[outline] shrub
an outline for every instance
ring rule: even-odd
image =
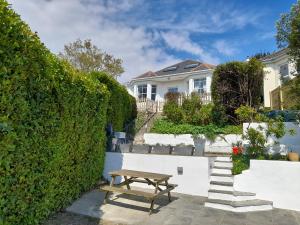
[[[176,123],[182,123],[184,115],[182,109],[175,102],[171,101],[167,102],[166,102],[163,108],[163,114],[167,117],[169,121]]]
[[[94,72],[92,74],[93,79],[96,79],[102,83],[106,85],[110,93],[107,116],[108,114],[107,122],[112,124],[114,130],[119,131],[123,131],[126,124],[135,119],[137,114],[135,98],[129,95],[125,87],[121,85],[111,76],[104,73]]]
[[[178,104],[179,99],[181,96],[182,95],[178,92],[167,92],[164,97],[165,98],[167,102],[172,102]]]
[[[232,159],[233,163],[232,174],[235,175],[242,173],[243,170],[249,169],[250,161],[250,159],[248,155],[244,154],[238,154],[236,155],[232,154]]]
[[[211,123],[212,123],[213,119],[212,114],[213,109],[213,105],[211,104],[206,104],[208,105],[203,105],[199,110],[194,113],[194,115],[192,115],[192,124],[197,125],[207,125]]]
[[[4,0],[0,0],[0,147],[1,151],[0,160],[0,224],[28,225],[38,224],[53,211],[63,208],[67,205],[82,192],[87,190],[97,183],[101,176],[104,162],[105,133],[104,129],[107,122],[107,108],[110,95],[106,86],[93,79],[89,75],[75,71],[69,64],[61,61],[47,50],[35,34],[30,31],[29,27],[20,20],[19,16],[12,11]]]
[[[215,105],[222,105],[231,122],[236,122],[235,110],[242,105],[249,105],[250,107],[257,108],[261,105],[262,101],[263,91],[263,79],[264,75],[263,68],[263,64],[259,61],[253,58],[248,62],[231,62],[217,66],[214,72],[211,87],[212,91],[212,95],[213,101]]]
[[[249,106],[240,106],[239,108],[235,110],[235,114],[236,114],[238,119],[240,123],[248,122],[252,122],[254,117],[255,117],[256,113],[256,110],[253,108]]]
[[[212,124],[211,124],[204,126],[198,126],[187,124],[176,124],[172,122],[170,122],[164,119],[159,119],[154,122],[152,129],[151,127],[151,132],[155,133],[170,134],[191,134],[195,135],[202,134],[207,134],[208,136],[222,134],[241,134],[242,132],[242,127],[240,126],[236,126],[230,125],[222,127]]]

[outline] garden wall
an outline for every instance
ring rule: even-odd
[[[268,148],[271,153],[275,153],[279,152],[284,154],[288,152],[288,150],[291,150],[300,153],[300,125],[292,122],[285,122],[286,132],[285,136],[277,140],[275,137],[269,137],[268,140],[268,144],[272,147]],[[260,126],[267,126],[263,123],[251,123],[250,127],[257,129],[259,125]],[[294,135],[290,135],[287,131],[291,129],[292,129],[297,133]],[[243,131],[244,133],[249,125],[248,123],[244,123],[243,126]],[[279,146],[274,144],[275,141],[277,141],[281,144]]]
[[[173,146],[180,145],[190,145],[195,146],[197,150],[199,150],[203,151],[203,147],[205,150],[205,152],[231,152],[232,144],[237,142],[241,140],[241,135],[234,135],[236,134],[229,135],[225,135],[221,138],[219,137],[214,141],[207,140],[204,135],[200,135],[199,138],[194,138],[192,135],[188,134],[177,135],[169,134],[146,133],[145,133],[144,136],[145,144],[152,145],[169,145]]]
[[[125,169],[129,169],[149,172],[153,172],[173,175],[170,179],[170,183],[176,184],[179,186],[173,191],[180,193],[194,195],[204,196],[208,196],[209,180],[209,169],[210,159],[206,157],[176,156],[164,155],[125,153],[117,153],[107,152],[106,154],[104,171],[103,174],[105,178],[110,179],[109,172],[114,170]],[[179,175],[177,170],[179,166],[183,168],[183,174]],[[139,186],[143,184],[134,184]]]
[[[234,176],[234,186],[235,190],[239,191],[243,191],[256,193],[258,199],[268,200],[273,201],[274,207],[300,211],[300,162],[279,161],[263,160],[251,160],[249,170],[245,170],[242,174]]]

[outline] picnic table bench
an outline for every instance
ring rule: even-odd
[[[170,191],[174,189],[177,185],[168,183],[169,178],[173,176],[171,175],[161,174],[157,173],[153,173],[138,171],[121,169],[123,170],[114,171],[109,173],[112,178],[110,184],[105,186],[101,187],[101,190],[106,192],[105,196],[104,203],[106,203],[110,192],[115,192],[124,194],[144,197],[150,201],[150,205],[149,214],[151,214],[153,209],[154,201],[158,196],[168,193],[168,198],[171,202],[171,196]],[[130,184],[135,182],[140,183],[145,183],[150,185],[155,186],[154,193],[138,190],[133,190],[130,188]],[[115,184],[115,178],[119,176],[124,177],[124,181],[118,184]],[[122,187],[126,185],[126,189]],[[165,187],[163,190],[162,186]]]

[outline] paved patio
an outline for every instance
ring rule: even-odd
[[[300,225],[300,212],[277,209],[271,211],[244,213],[233,213],[204,207],[205,198],[203,197],[178,194],[174,193],[172,196],[172,202],[169,203],[166,195],[156,201],[154,213],[148,216],[149,203],[141,198],[135,198],[120,194],[111,196],[109,203],[103,205],[104,194],[98,190],[94,190],[84,195],[70,206],[67,210],[68,213],[78,214],[82,216],[86,216],[94,218],[93,223],[83,223],[86,224],[103,224],[150,225],[237,225]],[[78,224],[76,220],[71,223],[61,223],[61,225]],[[96,223],[95,219],[98,219]]]

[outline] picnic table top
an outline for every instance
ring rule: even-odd
[[[162,174],[156,173],[147,172],[131,170],[121,169],[123,170],[113,171],[108,174],[115,176],[124,176],[135,177],[148,179],[159,180],[166,180],[173,176],[171,175]]]

